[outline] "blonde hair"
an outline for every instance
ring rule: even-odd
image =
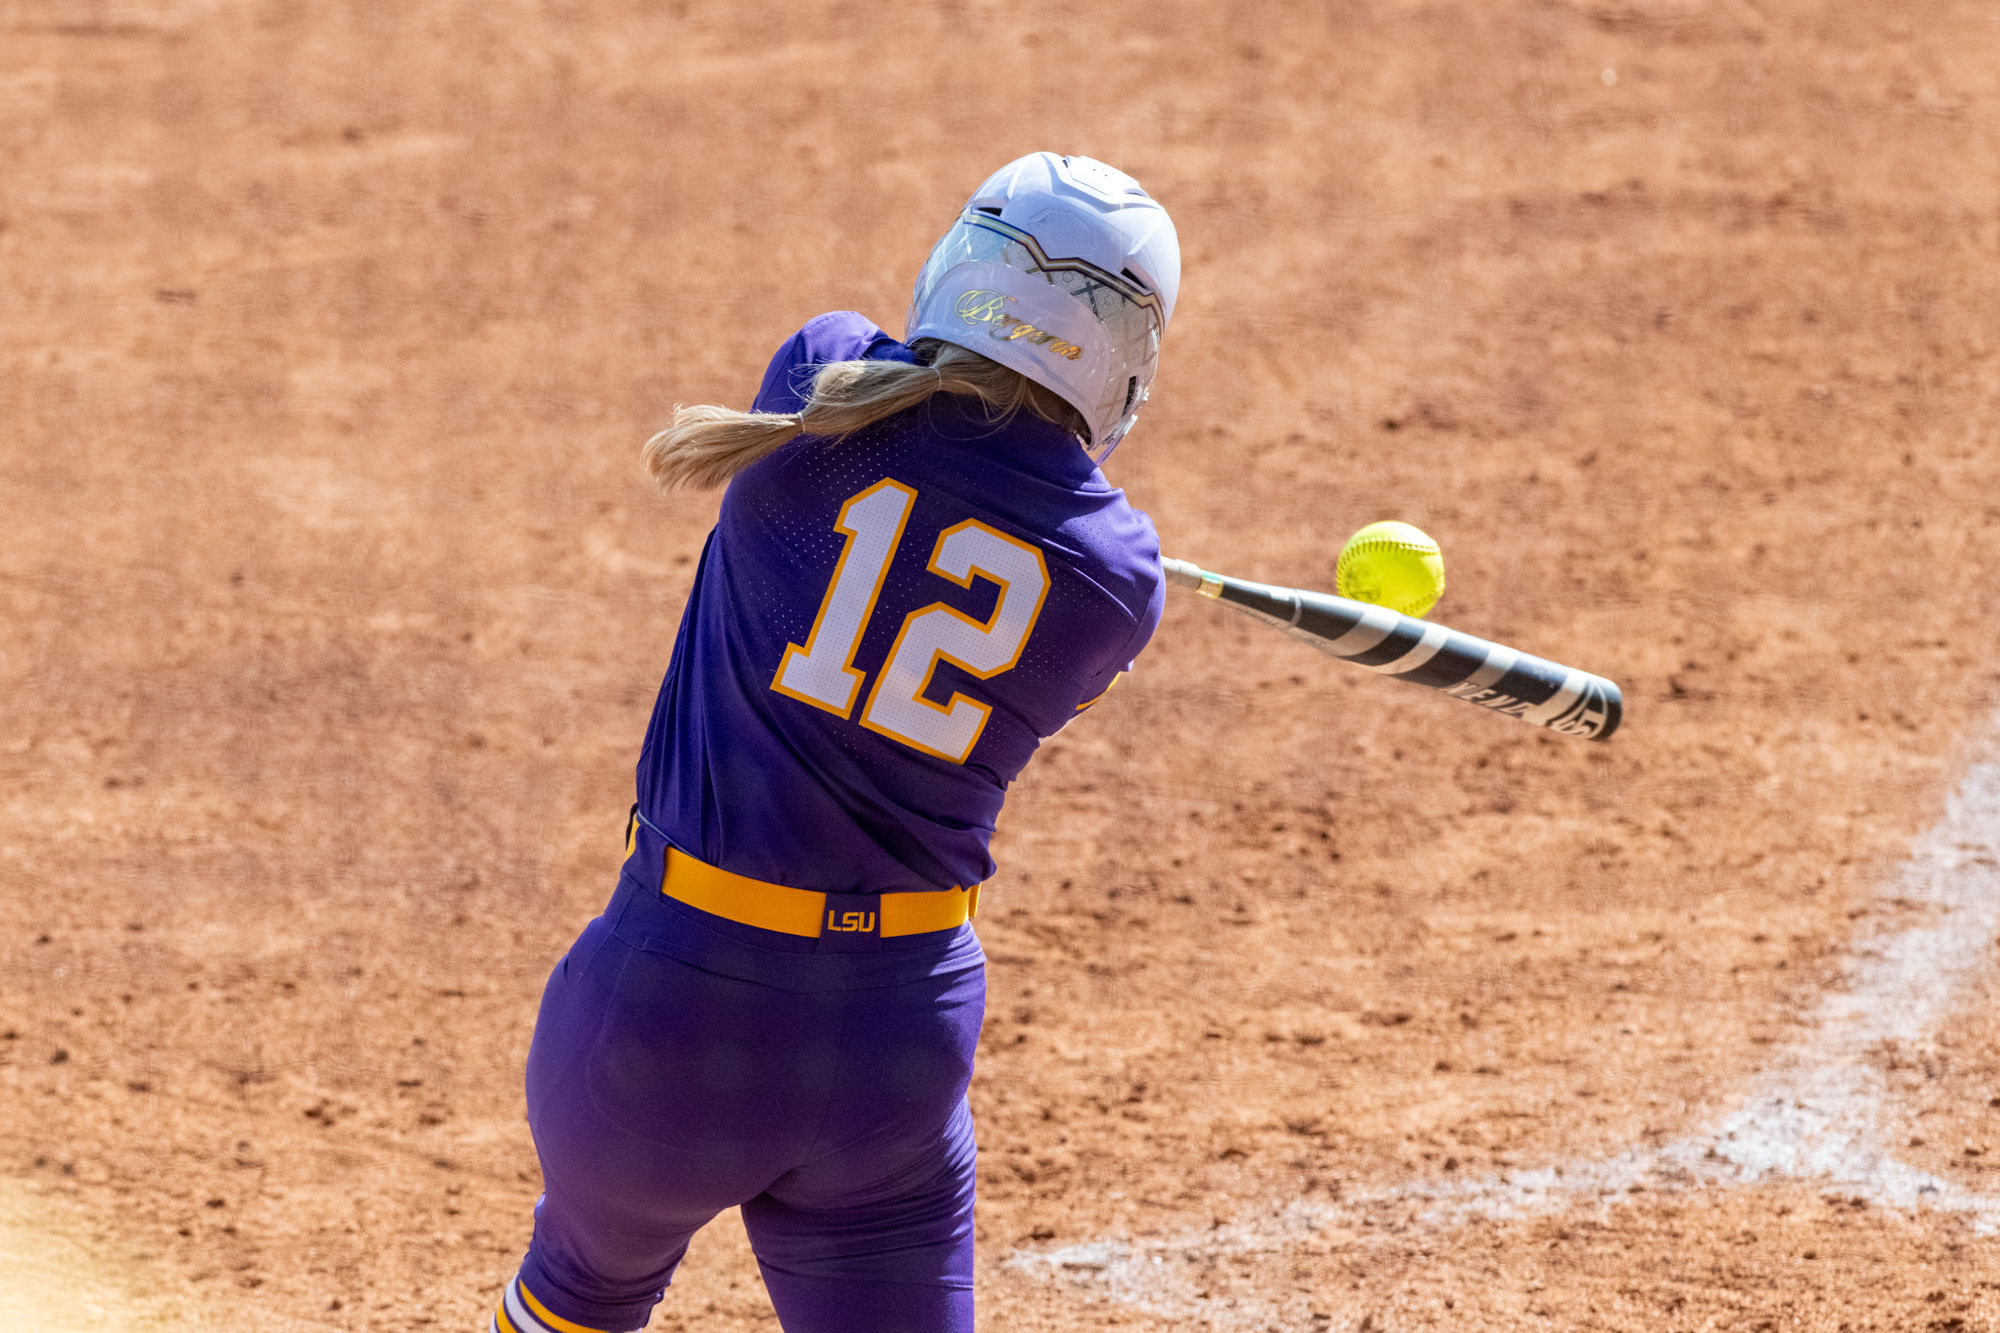
[[[941,340],[923,339],[912,345],[920,365],[891,360],[833,362],[817,371],[809,401],[797,414],[747,412],[709,405],[675,408],[672,425],[652,437],[643,448],[644,463],[662,491],[679,487],[714,488],[800,434],[836,438],[849,435],[928,400],[937,391],[976,397],[984,402],[989,419],[998,423],[1025,409],[1085,439],[1089,431],[1080,413],[1052,391],[979,354]]]

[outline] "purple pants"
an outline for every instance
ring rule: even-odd
[[[527,1062],[527,1102],[545,1185],[529,1252],[494,1323],[532,1333],[574,1325],[617,1333],[643,1327],[698,1227],[737,1204],[785,1333],[971,1333],[975,1147],[965,1097],[984,1006],[984,958],[971,927],[905,938],[796,937],[729,922],[659,895],[661,840],[644,828],[606,913],[590,923],[549,979]]]

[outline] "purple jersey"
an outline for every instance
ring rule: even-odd
[[[1152,524],[1106,481],[1071,434],[1025,411],[996,427],[978,399],[940,392],[924,404],[839,441],[801,436],[733,478],[703,554],[637,771],[641,814],[676,846],[710,864],[767,882],[836,893],[965,886],[985,880],[995,868],[987,849],[1006,788],[1041,743],[1102,694],[1147,642],[1160,616],[1164,583]],[[813,319],[774,357],[754,406],[761,411],[798,411],[819,365],[856,358],[912,360],[909,350],[855,313]]]

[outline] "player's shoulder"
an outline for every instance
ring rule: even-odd
[[[1086,539],[1092,580],[1137,621],[1147,618],[1149,612],[1156,617],[1164,586],[1159,537],[1149,515],[1127,502],[1121,489],[1110,492],[1115,501],[1096,510],[1081,526],[1090,530]]]
[[[851,360],[915,360],[908,348],[861,314],[851,311],[837,311],[820,315],[808,321],[782,344],[768,365],[753,407],[755,411],[785,413],[800,411],[811,394],[812,380],[821,366]]]

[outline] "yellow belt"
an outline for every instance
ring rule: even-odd
[[[886,938],[954,929],[976,915],[979,887],[910,892],[885,892],[878,895],[853,895],[869,905],[858,911],[841,908],[838,900],[849,897],[767,883],[719,869],[674,848],[667,847],[661,893],[698,909],[742,924],[798,936],[817,937],[824,933],[876,933]]]

